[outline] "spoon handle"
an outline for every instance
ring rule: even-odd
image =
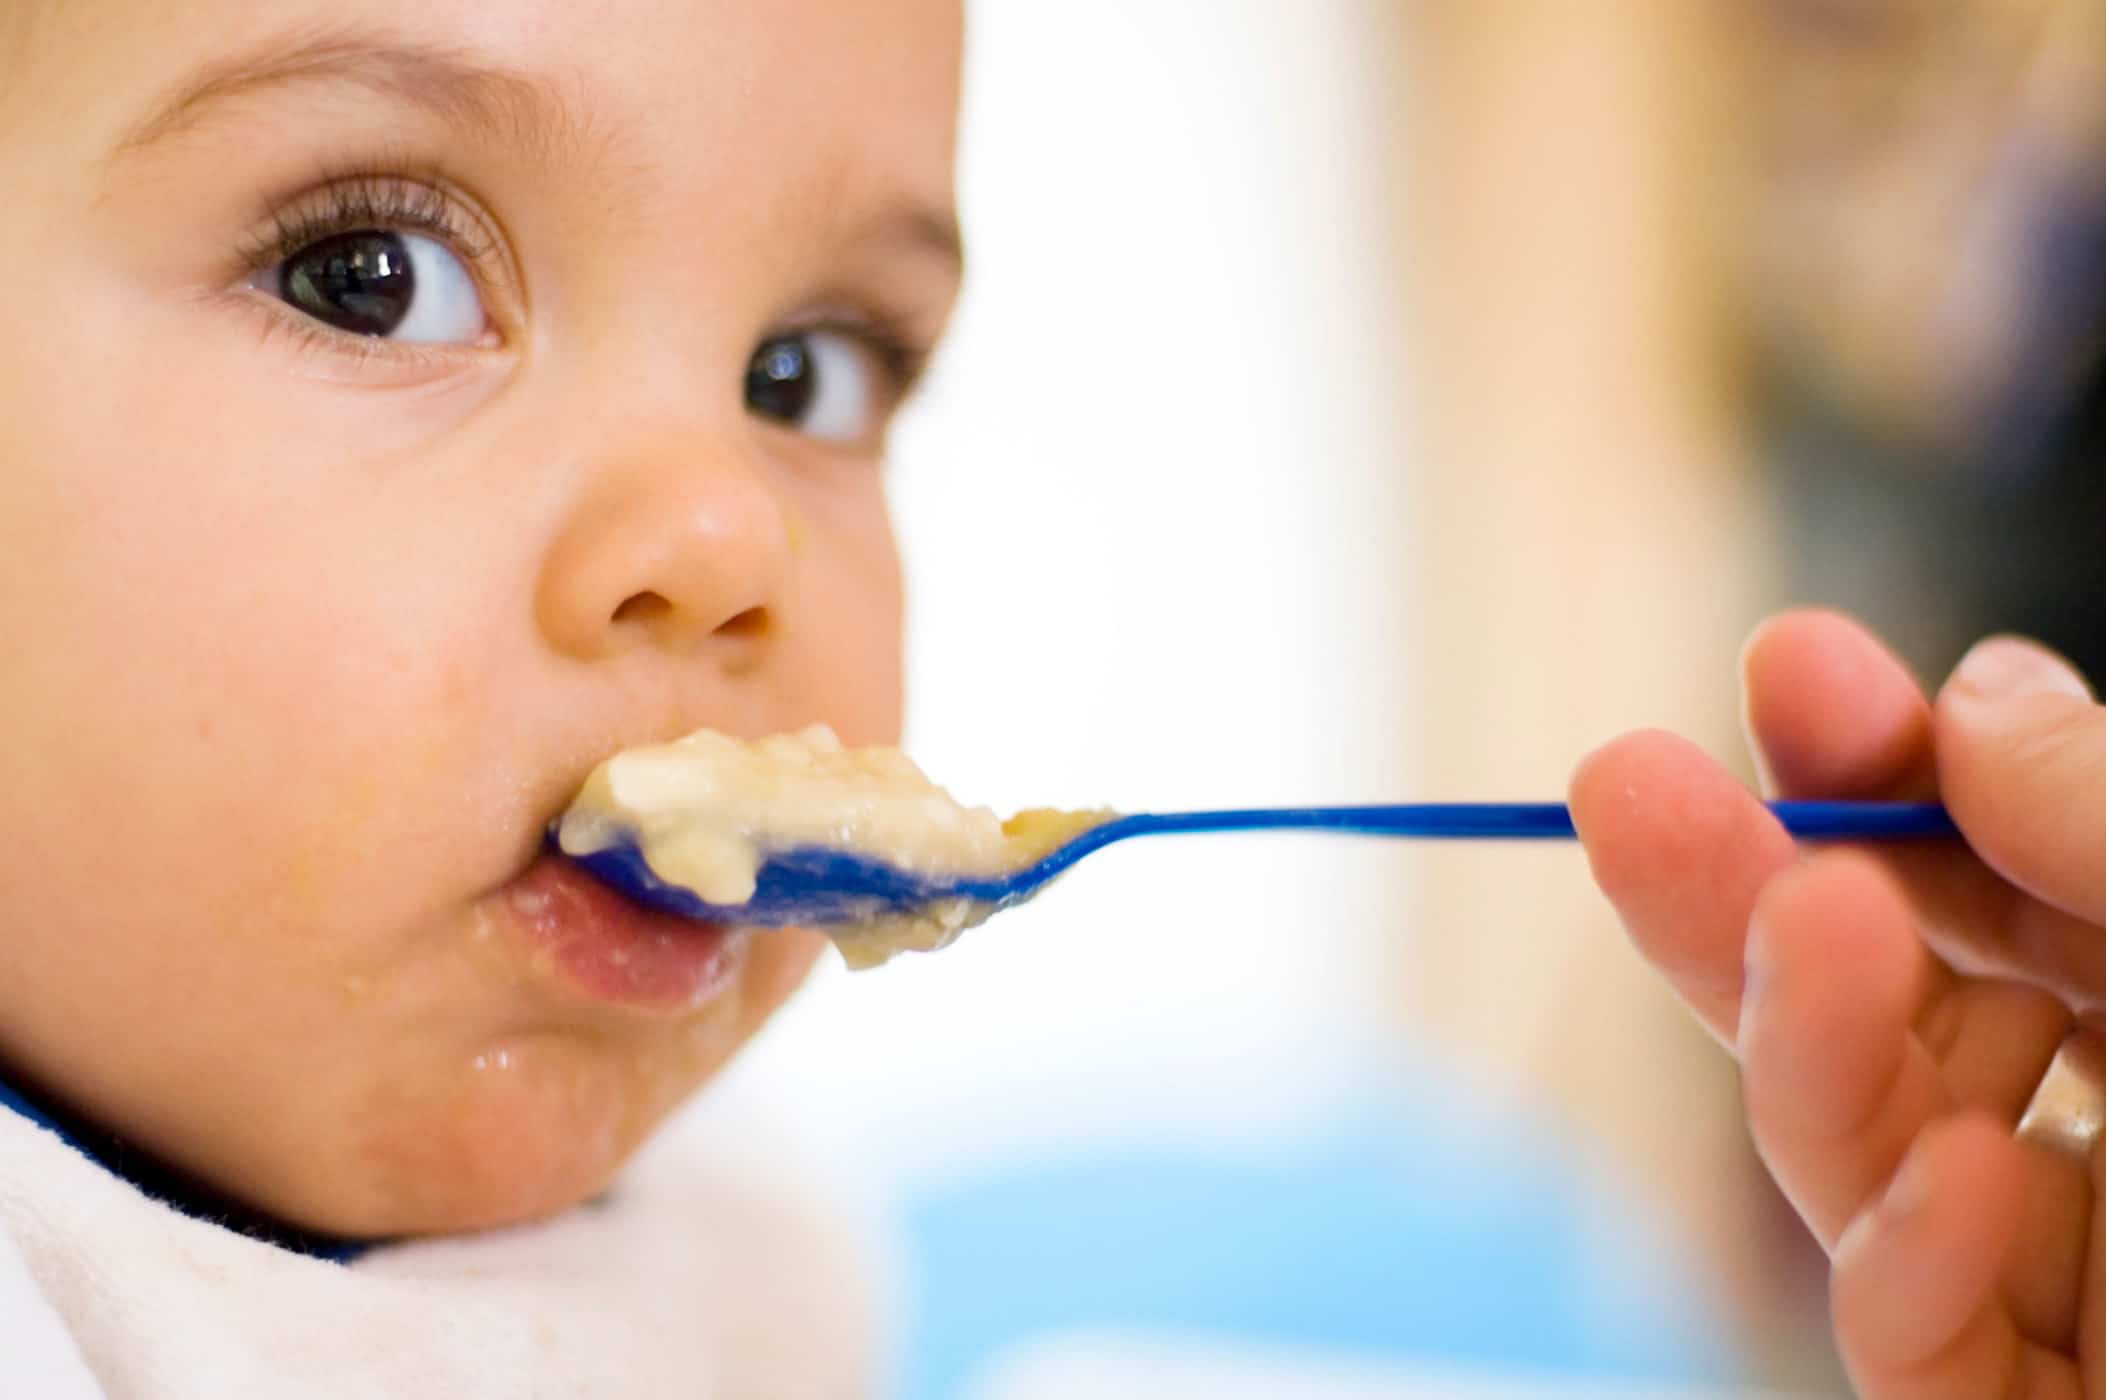
[[[1576,833],[1568,807],[1557,803],[1430,803],[1320,808],[1254,809],[1132,815],[1114,820],[1103,831],[1114,840],[1131,836],[1192,832],[1310,829],[1369,835],[1437,839],[1571,839]],[[1956,838],[1960,833],[1943,807],[1935,803],[1781,801],[1767,804],[1790,834],[1824,840],[1894,840]]]

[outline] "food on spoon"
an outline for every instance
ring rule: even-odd
[[[823,724],[746,742],[706,729],[670,743],[627,749],[597,766],[560,820],[556,837],[563,852],[578,858],[625,844],[634,845],[658,880],[690,891],[708,905],[731,910],[753,898],[760,870],[771,855],[812,847],[844,852],[931,879],[997,877],[1031,866],[1060,845],[1110,818],[1111,812],[1024,811],[1004,822],[991,809],[960,804],[895,747],[848,748]],[[953,895],[905,908],[874,906],[852,920],[824,925],[851,967],[875,966],[901,951],[939,949],[995,911],[988,901]]]

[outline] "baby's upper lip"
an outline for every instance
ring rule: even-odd
[[[520,829],[507,845],[502,863],[495,876],[476,891],[475,898],[480,899],[503,890],[519,881],[550,846],[549,836],[552,828],[575,796],[593,765],[588,764],[573,777],[566,771],[559,771],[533,783],[523,801],[524,810]]]

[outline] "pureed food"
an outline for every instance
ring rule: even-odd
[[[674,742],[625,750],[598,766],[559,821],[560,849],[576,858],[631,841],[659,880],[686,888],[712,906],[735,907],[753,897],[760,868],[770,854],[803,847],[838,849],[923,876],[988,877],[1025,868],[1078,833],[1109,819],[1110,812],[1025,811],[1004,822],[990,808],[962,806],[895,747],[846,748],[825,725],[746,742],[706,729]],[[824,928],[852,968],[876,966],[900,951],[938,949],[994,912],[984,901],[951,897]]]

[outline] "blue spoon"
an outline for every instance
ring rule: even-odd
[[[848,924],[887,914],[909,913],[936,901],[961,898],[1001,908],[1023,902],[1088,854],[1129,838],[1166,834],[1297,829],[1376,836],[1436,839],[1570,839],[1577,834],[1564,804],[1457,804],[1262,809],[1119,816],[1084,831],[1029,866],[998,876],[919,875],[851,852],[821,847],[794,848],[769,855],[759,870],[755,894],[742,905],[711,905],[687,889],[658,879],[635,846],[627,842],[575,859],[594,876],[643,904],[701,920],[756,926]],[[1940,804],[1784,801],[1768,804],[1789,833],[1812,840],[1882,841],[1956,838],[1959,832]]]

